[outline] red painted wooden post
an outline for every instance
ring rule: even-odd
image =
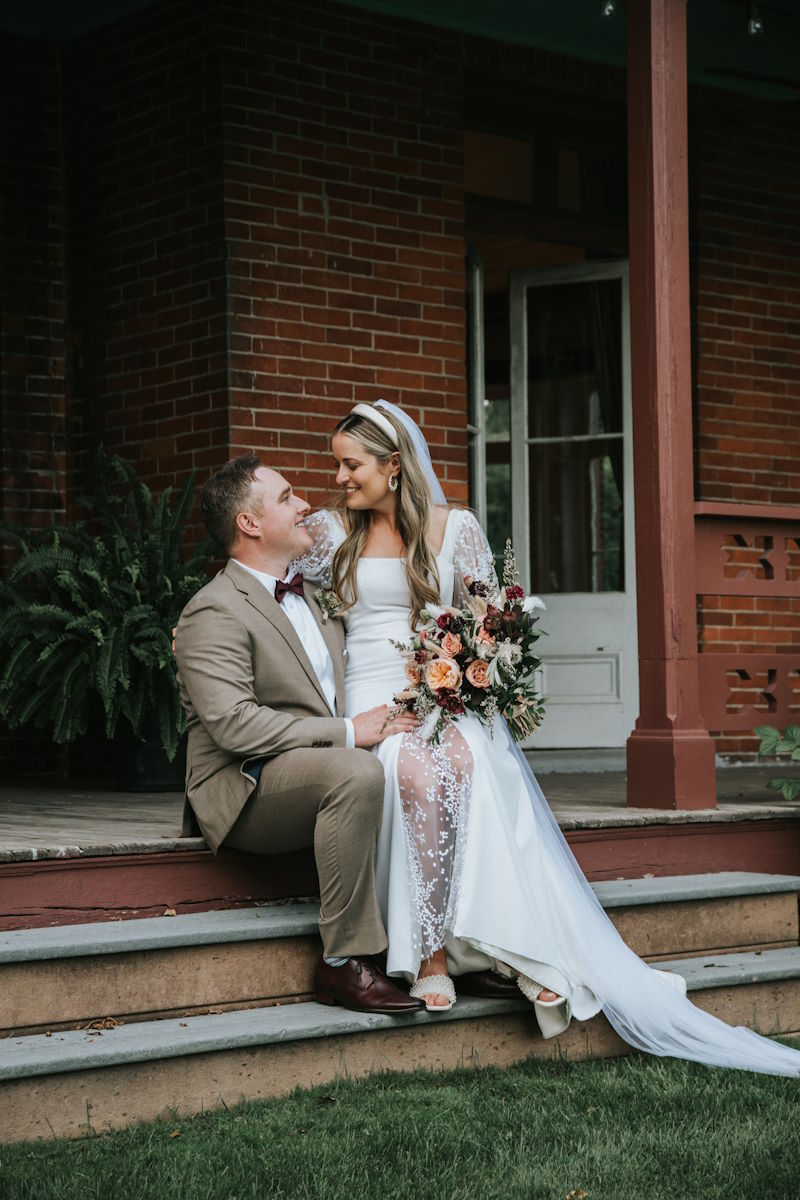
[[[640,716],[627,745],[628,805],[663,808],[702,808],[716,806],[713,740],[702,726],[699,709],[695,597],[688,223],[686,54],[686,0],[639,0],[628,6],[628,129],[632,387],[640,693]]]

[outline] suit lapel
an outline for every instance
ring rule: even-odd
[[[315,599],[316,586],[304,582],[304,591],[307,603],[312,613],[331,656],[333,665],[337,708],[338,715],[342,715],[344,711],[344,695],[345,691],[344,674],[344,659],[342,646],[333,624],[333,619],[323,622],[320,608]]]
[[[313,685],[325,706],[329,710],[328,701],[296,631],[280,605],[261,582],[234,561],[229,560],[224,570],[239,591],[245,595],[248,601],[274,628],[284,639]],[[337,663],[334,657],[334,670]]]

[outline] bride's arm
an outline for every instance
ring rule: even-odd
[[[469,599],[468,581],[480,581],[487,584],[492,594],[498,590],[498,581],[492,552],[485,534],[473,513],[465,509],[461,514],[454,546],[454,587],[453,604],[460,607]]]

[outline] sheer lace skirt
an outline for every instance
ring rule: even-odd
[[[444,946],[457,902],[473,770],[472,754],[466,742],[453,725],[442,734],[439,744],[425,741],[414,733],[403,737],[397,761],[397,777],[412,902],[417,920],[420,958],[425,959]]]

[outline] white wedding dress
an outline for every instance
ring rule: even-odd
[[[496,722],[493,737],[477,718],[463,715],[451,725],[437,747],[416,734],[391,736],[375,748],[386,775],[385,807],[378,854],[378,888],[388,939],[388,974],[415,980],[421,960],[444,946],[457,991],[459,973],[509,966],[568,999],[575,1019],[586,1020],[602,1009],[617,1032],[634,1047],[651,1053],[776,1074],[800,1076],[800,1054],[742,1027],[730,1027],[689,1002],[682,977],[649,967],[626,946],[607,917],[572,854],[533,775],[502,721]],[[391,701],[407,684],[403,662],[392,641],[408,641],[410,602],[403,559],[365,557],[358,563],[358,600],[346,614],[346,716]],[[493,559],[483,531],[470,511],[450,510],[437,563],[443,604],[460,604],[466,597],[465,577],[495,581]],[[332,555],[345,536],[340,517],[324,511],[311,520],[316,544],[300,565],[307,576],[329,587]]]

